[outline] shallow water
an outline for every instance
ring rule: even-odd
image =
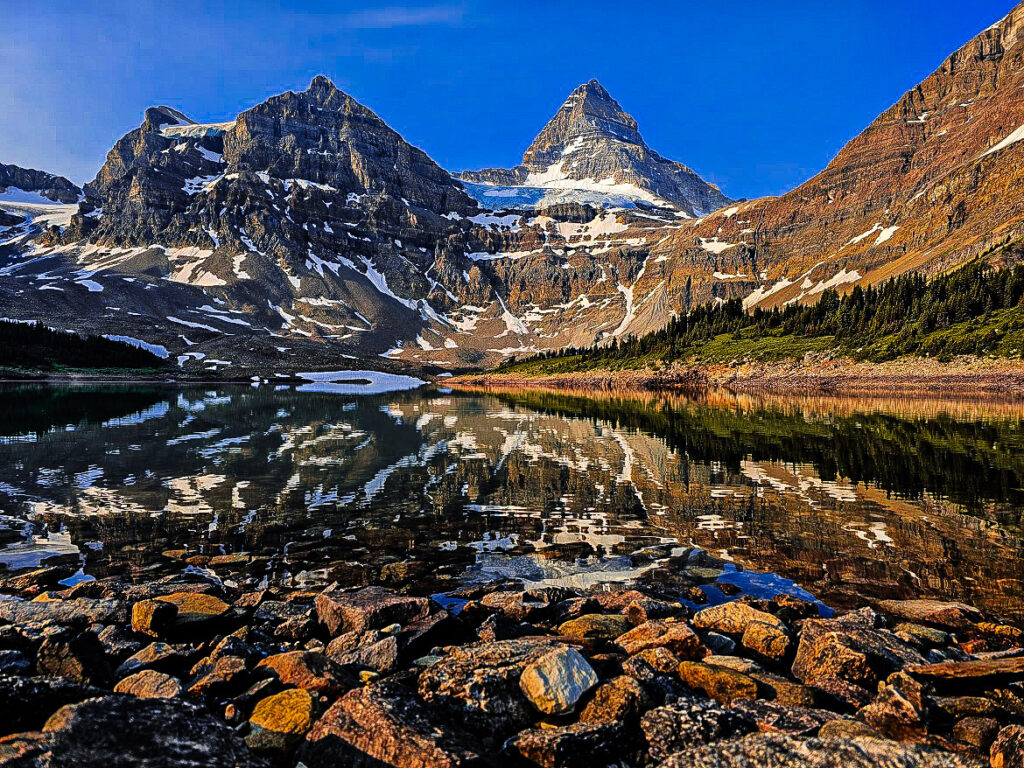
[[[203,388],[7,386],[0,391],[6,417],[0,425],[0,562],[11,570],[72,561],[82,568],[75,579],[114,575],[139,580],[182,570],[189,555],[252,554],[246,575],[264,581],[315,584],[379,573],[380,564],[414,559],[428,563],[413,588],[430,593],[478,579],[511,576],[537,583],[591,584],[640,578],[673,588],[699,583],[714,602],[723,596],[710,582],[731,583],[755,595],[782,591],[817,597],[831,606],[855,604],[866,598],[927,596],[961,599],[1006,617],[1023,617],[1024,405],[904,400],[755,398],[713,394],[697,399],[661,396],[602,397],[536,393],[471,394],[439,389],[360,395],[269,387],[220,386]]]

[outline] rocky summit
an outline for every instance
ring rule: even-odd
[[[485,202],[498,196],[528,195],[531,189],[542,192],[544,200],[570,200],[603,204],[613,201],[628,205],[636,201],[675,206],[692,217],[722,208],[731,202],[717,187],[704,181],[694,172],[682,164],[665,159],[647,146],[639,132],[637,122],[627,114],[598,81],[592,80],[575,89],[525,152],[522,165],[509,170],[493,169],[458,174],[462,180],[486,185],[473,191]]]
[[[440,370],[490,365],[510,356],[603,343],[653,331],[697,306],[737,298],[748,308],[816,301],[827,287],[847,291],[913,270],[933,275],[975,257],[1005,261],[1003,246],[1024,234],[1024,205],[1018,192],[1024,131],[1024,5],[979,34],[851,141],[826,169],[796,190],[777,198],[735,202],[686,167],[648,148],[634,121],[596,80],[575,89],[514,168],[451,174],[321,75],[303,91],[279,94],[225,122],[198,124],[176,109],[160,106],[146,110],[141,125],[116,142],[95,178],[81,190],[46,173],[0,170],[0,186],[42,196],[39,201],[0,204],[0,315],[66,329],[118,336],[155,351],[180,373],[235,377],[353,365],[350,360]]]

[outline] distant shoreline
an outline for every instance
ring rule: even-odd
[[[861,362],[848,359],[817,356],[794,361],[679,366],[661,370],[599,370],[531,375],[519,373],[487,373],[462,375],[449,379],[449,385],[458,388],[528,388],[556,390],[698,392],[714,389],[722,389],[741,394],[801,394],[939,396],[997,397],[1024,398],[1024,361],[996,360],[967,357],[945,363],[923,358],[900,359],[884,363]]]

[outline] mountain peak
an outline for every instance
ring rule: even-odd
[[[306,92],[315,95],[327,94],[328,95],[338,90],[332,80],[328,76],[321,74],[317,74],[311,81]]]

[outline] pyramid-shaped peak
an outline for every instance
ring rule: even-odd
[[[311,81],[306,93],[316,94],[323,93],[329,94],[337,90],[336,86],[328,76],[321,74],[317,74]]]

